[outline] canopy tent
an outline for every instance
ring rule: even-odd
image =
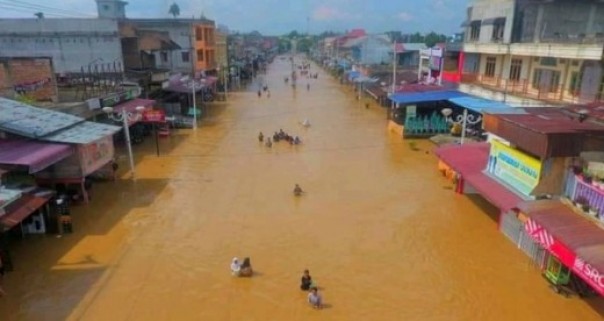
[[[73,153],[73,149],[70,145],[48,143],[25,140],[9,139],[11,140],[0,140],[0,165],[9,165],[24,166],[28,167],[29,173],[34,173],[44,169],[52,165],[69,156]]]
[[[516,108],[501,102],[469,96],[463,97],[458,97],[447,99],[452,103],[461,107],[480,113],[487,112],[497,114],[526,114],[523,108]]]
[[[407,104],[439,101],[448,100],[452,98],[459,97],[465,97],[469,95],[462,93],[458,91],[433,91],[431,92],[415,93],[407,94],[409,93],[404,94],[398,93],[392,95],[391,94],[389,98],[397,104]]]
[[[122,103],[115,106],[114,108],[114,112],[116,113],[120,113],[124,110],[129,113],[135,113],[137,112],[136,108],[140,106],[146,108],[151,107],[157,102],[154,100],[153,100],[137,98]]]

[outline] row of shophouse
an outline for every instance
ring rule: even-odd
[[[69,231],[69,206],[90,201],[90,193],[94,180],[115,179],[116,165],[127,167],[127,163],[116,157],[115,144],[134,145],[154,133],[159,153],[160,139],[170,136],[174,128],[196,126],[195,120],[205,113],[208,101],[217,95],[221,67],[228,71],[226,37],[216,31],[215,23],[207,19],[126,19],[125,2],[117,0],[97,0],[98,19],[0,19],[0,253],[4,263],[10,265],[7,241],[29,234],[60,233]]]
[[[556,291],[583,296],[604,295],[604,76],[602,63],[604,50],[604,4],[600,1],[566,1],[483,0],[472,1],[467,10],[467,19],[461,25],[464,32],[463,42],[442,44],[432,48],[418,48],[414,63],[407,68],[401,60],[406,44],[394,44],[381,36],[351,34],[341,37],[324,39],[316,56],[344,83],[354,88],[355,95],[372,97],[385,107],[390,129],[407,138],[447,136],[455,144],[443,144],[435,150],[439,160],[438,169],[453,182],[457,194],[478,194],[490,202],[497,211],[497,228],[531,259]],[[396,57],[397,65],[388,64],[391,71],[381,75],[375,66],[386,65]],[[364,43],[371,44],[372,49],[365,49]]]
[[[582,104],[602,101],[604,94],[604,74],[602,66],[602,55],[604,48],[604,5],[599,1],[570,1],[483,0],[470,2],[465,21],[461,23],[463,41],[438,44],[432,52],[421,52],[426,48],[420,44],[393,44],[385,35],[367,35],[363,32],[354,31],[342,36],[323,39],[319,44],[317,55],[330,58],[348,66],[356,66],[357,70],[368,76],[376,69],[384,69],[383,65],[392,65],[394,51],[398,69],[419,70],[418,79],[428,74],[437,79],[451,84],[463,92],[519,106]],[[422,71],[417,69],[421,59],[429,61],[428,68]],[[391,80],[385,79],[383,87],[387,92],[391,85]]]

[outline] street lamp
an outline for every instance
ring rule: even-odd
[[[456,116],[454,120],[451,116],[454,111],[450,108],[445,108],[441,110],[441,113],[449,123],[462,124],[462,130],[461,135],[460,144],[463,144],[465,139],[467,124],[474,125],[478,123],[482,120],[482,116],[477,116],[470,114],[468,114],[468,110],[466,109],[463,110],[463,114]]]
[[[195,129],[197,129],[197,116],[196,97],[196,93],[199,88],[200,84],[197,83],[195,79],[190,79],[190,82],[189,80],[189,76],[186,76],[181,78],[181,82],[188,82],[187,87],[191,89],[192,93],[193,113],[193,120],[194,118],[193,127]]]
[[[142,106],[135,107],[136,113],[128,113],[124,107],[120,113],[115,113],[113,107],[103,107],[102,111],[106,113],[110,119],[115,121],[122,122],[126,140],[126,144],[128,149],[130,167],[132,178],[135,178],[135,168],[130,136],[129,124],[127,123],[136,121],[140,119],[142,111],[146,108]]]

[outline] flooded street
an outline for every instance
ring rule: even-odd
[[[323,70],[307,92],[305,79],[299,80],[296,92],[282,80],[290,70],[289,62],[275,60],[264,77],[271,90],[271,97],[258,98],[253,90],[229,95],[229,104],[212,106],[197,130],[176,130],[170,138],[161,140],[162,155],[157,158],[152,138],[134,149],[137,159],[137,181],[131,182],[125,172],[127,161],[122,158],[123,180],[95,184],[91,205],[74,207],[74,234],[59,237],[29,238],[12,246],[15,269],[4,278],[8,296],[0,300],[0,321],[33,320],[247,320],[329,320],[340,321],[363,320],[601,320],[601,316],[587,302],[574,298],[567,299],[553,293],[528,258],[498,231],[493,208],[483,200],[455,195],[447,182],[436,170],[437,161],[429,141],[417,141],[417,148],[386,132],[386,112],[374,104],[368,110]],[[306,267],[321,289],[326,309],[315,311],[306,305],[306,293],[299,290],[299,278]],[[258,131],[271,135],[280,129],[303,138],[300,147],[278,142],[270,149],[258,143]],[[250,257],[257,275],[250,279],[231,277],[229,266],[232,257]],[[291,190],[297,182],[307,192],[300,198],[293,197]],[[307,117],[313,126],[305,128],[299,123]]]

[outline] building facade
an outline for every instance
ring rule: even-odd
[[[190,73],[215,70],[216,66],[215,39],[215,25],[213,21],[205,19],[128,19],[120,22],[120,24],[129,24],[140,30],[151,30],[166,33],[170,39],[180,47],[180,50],[169,50],[154,52],[155,60],[160,68],[167,68],[177,72]]]
[[[51,57],[53,62],[54,70],[56,74],[78,73],[96,64],[117,64],[122,65],[122,52],[118,29],[118,24],[115,20],[103,19],[74,19],[70,18],[50,19],[0,19],[0,57]]]
[[[604,45],[604,3],[595,0],[577,2],[564,0],[540,1],[516,0],[474,0],[468,9],[466,22],[462,25],[465,29],[464,52],[466,52],[463,81],[467,84],[476,85],[496,91],[511,95],[553,103],[586,103],[603,100],[604,91],[602,62]]]

